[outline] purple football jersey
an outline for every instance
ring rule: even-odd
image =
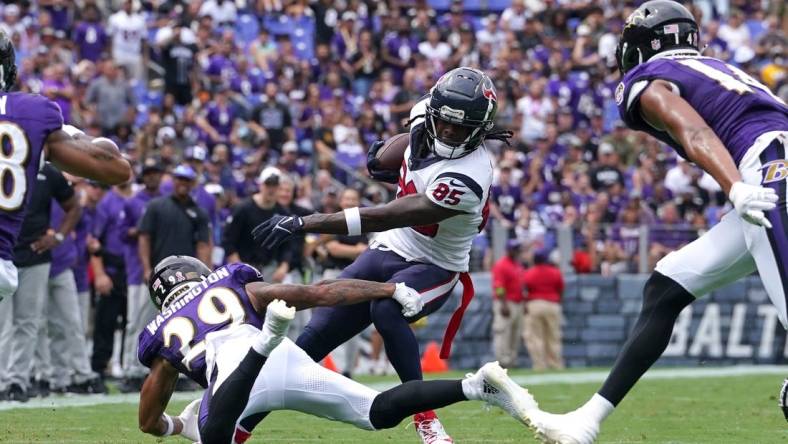
[[[621,117],[630,128],[646,132],[673,147],[680,156],[687,158],[684,149],[665,132],[656,130],[644,121],[639,110],[639,97],[653,79],[662,79],[675,84],[681,95],[700,115],[720,139],[738,166],[745,153],[762,133],[788,129],[788,107],[764,86],[739,69],[713,58],[694,56],[677,57],[661,58],[640,64],[630,71],[616,88],[615,97]]]
[[[224,329],[231,325],[248,324],[261,329],[265,316],[256,312],[246,292],[245,285],[251,282],[262,281],[262,277],[256,269],[246,264],[237,263],[219,267],[202,282],[189,290],[149,323],[139,336],[138,349],[138,358],[143,365],[150,367],[154,359],[159,356],[165,359],[182,373],[202,386],[207,388],[205,352],[206,346],[205,339],[207,334]]]
[[[0,141],[2,141],[2,154],[0,154],[0,166],[4,172],[1,178],[2,193],[0,193],[0,259],[13,260],[13,248],[16,243],[33,187],[36,182],[38,172],[43,163],[45,141],[50,133],[61,128],[63,124],[62,113],[57,104],[40,95],[21,93],[0,93]]]

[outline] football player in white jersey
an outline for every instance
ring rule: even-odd
[[[254,239],[264,247],[271,249],[290,236],[306,232],[356,235],[371,232],[385,232],[356,261],[344,270],[339,278],[353,278],[384,282],[402,282],[420,292],[426,306],[416,317],[404,318],[396,304],[381,300],[340,307],[315,308],[310,322],[296,342],[314,361],[320,361],[334,349],[373,323],[383,338],[389,359],[403,382],[422,379],[418,342],[408,324],[437,310],[446,302],[458,280],[463,282],[464,291],[461,305],[454,314],[446,331],[441,356],[447,357],[462,316],[473,295],[473,286],[467,273],[472,239],[484,228],[488,215],[488,199],[493,170],[492,159],[484,145],[484,140],[492,138],[507,141],[512,133],[493,129],[497,106],[497,98],[491,78],[479,70],[463,67],[447,72],[411,111],[410,141],[398,176],[377,167],[375,154],[384,142],[376,142],[370,149],[368,165],[373,178],[398,184],[397,198],[385,205],[374,208],[354,208],[331,214],[315,214],[304,217],[276,216],[254,229]],[[417,430],[425,444],[453,443],[431,410],[414,416]]]

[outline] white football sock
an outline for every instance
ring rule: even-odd
[[[583,412],[588,415],[598,423],[600,423],[606,419],[613,411],[615,407],[612,403],[597,393],[595,393],[590,400],[586,403],[578,410]]]
[[[281,341],[284,337],[276,337],[269,332],[264,325],[264,330],[257,334],[253,340],[251,346],[256,352],[265,357],[268,357],[273,350]]]
[[[461,382],[462,389],[465,396],[468,400],[482,400],[481,394],[478,389],[468,378],[464,378]]]

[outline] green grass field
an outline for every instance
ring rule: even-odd
[[[788,426],[779,411],[776,398],[783,376],[773,373],[739,376],[662,379],[648,379],[641,382],[604,425],[599,443],[788,443]],[[76,407],[20,408],[0,410],[0,443],[152,443],[158,440],[138,432],[136,424],[136,403],[128,402]],[[419,443],[413,428],[404,422],[394,429],[378,432],[361,431],[344,424],[332,422],[293,412],[276,412],[259,426],[250,443]],[[528,431],[498,409],[486,410],[481,402],[467,402],[438,411],[442,421],[457,443],[524,443],[535,442]],[[577,384],[559,383],[532,385],[530,389],[545,410],[559,412],[574,408],[587,399],[599,386],[598,382]],[[176,415],[187,402],[182,400],[171,404],[168,412]],[[383,384],[394,380],[390,378],[363,378],[364,383]],[[588,373],[568,372],[570,376],[580,378]],[[165,442],[187,442],[181,439],[167,438]],[[533,373],[513,372],[521,378]]]

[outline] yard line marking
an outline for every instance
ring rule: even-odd
[[[703,368],[660,368],[651,370],[644,375],[642,379],[652,380],[730,377],[760,375],[778,375],[784,378],[788,373],[788,366],[770,365],[743,365],[739,366]],[[51,396],[44,399],[33,399],[26,403],[12,402],[0,402],[0,412],[15,409],[45,409],[92,406],[108,404],[136,404],[139,400],[139,393],[96,395],[81,395]],[[578,384],[598,382],[603,382],[609,371],[587,371],[585,372],[528,375],[513,375],[512,379],[519,384],[525,386],[556,384]],[[202,395],[200,390],[192,392],[177,392],[173,394],[171,399],[175,401],[190,401]],[[365,384],[371,388],[381,391],[394,387],[398,384],[393,381]]]

